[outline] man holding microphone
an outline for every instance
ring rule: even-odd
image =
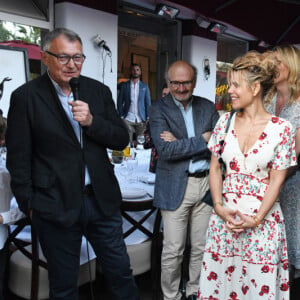
[[[80,37],[73,31],[59,27],[46,35],[43,46],[42,61],[48,68],[47,72],[40,77],[25,84],[13,92],[8,117],[8,127],[6,141],[8,151],[7,156],[7,166],[12,178],[11,184],[13,192],[22,211],[27,214],[32,210],[32,223],[36,228],[43,251],[49,266],[50,299],[78,299],[77,284],[81,241],[83,234],[89,240],[100,262],[114,299],[139,300],[137,288],[134,281],[122,234],[122,220],[120,212],[121,194],[113,169],[107,156],[106,147],[121,150],[128,144],[129,137],[126,129],[116,111],[109,88],[97,81],[80,75],[85,58]],[[79,99],[74,98],[69,82],[73,77],[78,78],[77,84]]]

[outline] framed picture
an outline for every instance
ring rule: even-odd
[[[23,48],[12,47],[0,45],[0,104],[0,108],[3,112],[3,116],[7,117],[7,112],[8,112],[11,93],[18,87],[25,83],[29,80],[29,65],[28,54],[27,49]]]
[[[148,84],[149,84],[149,57],[147,56],[136,54],[132,54],[132,63],[137,64],[141,66],[142,74],[142,81]]]

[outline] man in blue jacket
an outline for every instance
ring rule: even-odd
[[[148,85],[140,80],[141,76],[141,67],[137,64],[131,64],[131,79],[121,85],[120,92],[118,98],[117,105],[119,114],[124,120],[127,125],[130,137],[130,142],[132,142],[134,132],[136,137],[144,132],[145,128],[145,123],[148,118],[148,109],[151,103],[150,93]]]

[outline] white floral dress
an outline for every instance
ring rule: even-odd
[[[241,233],[235,233],[227,231],[223,220],[213,212],[211,217],[207,233],[207,237],[200,280],[199,299],[222,300],[241,300],[274,299],[278,300],[289,299],[288,261],[285,230],[283,217],[279,202],[275,203],[259,227],[247,229]],[[237,209],[243,213],[251,216],[257,213],[268,186],[262,180],[269,177],[270,168],[281,170],[296,164],[295,143],[291,124],[283,119],[273,116],[269,121],[259,138],[245,155],[241,151],[238,142],[238,138],[234,129],[235,117],[234,113],[224,144],[222,158],[226,165],[227,174],[223,184],[223,205],[233,209]],[[226,113],[218,121],[208,145],[214,155],[219,159],[220,141],[224,140],[225,127],[230,113]]]

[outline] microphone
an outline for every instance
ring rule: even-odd
[[[79,78],[75,77],[74,77],[70,79],[69,84],[71,88],[73,94],[74,100],[75,102],[75,100],[79,100],[79,89],[80,85],[79,82]]]
[[[106,45],[106,43],[103,44],[103,49],[110,53],[111,53],[111,52],[110,48]]]
[[[94,39],[95,44],[100,48],[102,47],[104,50],[111,54],[111,52],[110,48],[106,45],[106,41],[105,41],[101,38],[99,34],[98,33]]]
[[[69,84],[71,88],[73,95],[74,101],[77,100],[79,100],[79,89],[80,85],[79,82],[79,78],[75,77],[72,77],[69,82]],[[81,147],[82,149],[83,147],[83,142],[82,131],[81,127],[80,122],[78,122],[79,126],[79,137],[78,137]]]

